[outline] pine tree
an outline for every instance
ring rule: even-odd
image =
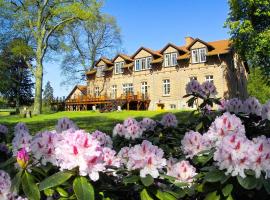
[[[43,98],[45,105],[49,105],[51,101],[52,102],[54,97],[53,95],[53,91],[54,92],[52,87],[49,81],[48,81],[45,86],[45,89],[43,94]]]

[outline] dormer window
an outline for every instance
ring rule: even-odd
[[[140,58],[135,60],[135,71],[140,71],[144,70],[151,69],[151,65],[152,57],[147,57],[145,58]]]
[[[104,71],[105,67],[106,66],[102,65],[97,67],[97,71],[96,76],[99,77],[103,77],[104,75]]]
[[[119,74],[123,73],[124,62],[119,62],[115,63],[114,68],[115,66],[115,74]]]
[[[171,53],[167,53],[163,56],[165,56],[164,65],[165,67],[176,66],[177,64],[177,53],[175,52]]]
[[[206,48],[197,48],[199,49],[194,49],[190,52],[192,52],[192,63],[199,63],[206,62]]]

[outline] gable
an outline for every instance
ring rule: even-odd
[[[107,64],[102,60],[101,60],[96,64],[97,68],[99,66],[105,66]]]
[[[125,60],[120,56],[118,56],[114,61],[114,63],[119,62],[123,62]]]
[[[134,57],[134,59],[146,57],[152,56],[150,53],[143,49],[141,49]]]
[[[194,43],[191,47],[191,49],[203,48],[208,47],[206,45],[198,41]]]
[[[179,51],[175,48],[171,46],[168,46],[164,51],[163,53],[165,53],[163,54],[175,52]]]

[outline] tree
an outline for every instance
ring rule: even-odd
[[[114,17],[107,15],[102,15],[95,21],[82,21],[76,26],[70,26],[67,33],[68,43],[68,47],[69,51],[66,51],[66,54],[61,66],[62,70],[62,74],[67,78],[63,83],[68,85],[77,83],[85,79],[85,72],[86,72],[93,68],[97,59],[102,56],[108,56],[114,54],[118,51],[121,44],[121,39],[120,30],[118,26]]]
[[[43,95],[44,103],[47,105],[49,105],[50,101],[51,103],[53,99],[54,98],[53,93],[54,92],[52,86],[51,86],[49,81],[48,81],[45,86],[45,89]]]
[[[30,105],[32,102],[33,94],[32,92],[34,84],[31,79],[32,79],[32,75],[26,64],[25,59],[30,60],[32,53],[31,48],[28,47],[24,40],[20,39],[15,39],[2,49],[0,56],[0,80],[1,78],[0,87],[0,94],[8,100],[9,104],[16,107],[18,113],[20,105]]]
[[[230,30],[231,37],[233,41],[235,49],[243,59],[247,60],[250,66],[253,67],[259,66],[265,74],[270,76],[270,4],[269,0],[229,0],[230,11],[227,20],[225,24]]]
[[[49,50],[58,50],[61,45],[61,37],[64,29],[68,24],[77,22],[81,20],[94,20],[99,14],[99,10],[101,3],[94,0],[63,1],[61,0],[23,0],[19,1],[15,0],[0,0],[0,10],[1,16],[6,18],[7,20],[16,21],[12,27],[14,31],[26,32],[29,34],[31,39],[30,43],[34,50],[34,62],[27,62],[28,67],[32,70],[35,78],[35,89],[34,110],[34,114],[41,114],[42,98],[43,64],[44,58]]]
[[[248,88],[248,92],[250,96],[253,96],[259,99],[261,103],[265,103],[269,100],[270,94],[270,87],[267,83],[267,80],[265,76],[264,77],[262,71],[258,68],[254,68],[253,70],[252,68],[249,76],[247,88]],[[258,88],[259,86],[259,90]]]

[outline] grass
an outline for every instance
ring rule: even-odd
[[[137,119],[141,119],[144,117],[149,117],[160,121],[161,117],[167,112],[161,111],[126,111],[118,112],[102,113],[91,111],[63,111],[65,112],[60,112],[49,114],[42,114],[38,116],[34,116],[31,118],[22,118],[18,115],[0,116],[0,124],[7,125],[11,131],[18,122],[22,122],[26,123],[32,134],[42,130],[52,130],[54,129],[58,119],[65,117],[67,117],[74,121],[78,126],[79,128],[84,129],[90,132],[97,130],[103,131],[107,133],[111,133],[113,128],[115,124],[121,122],[125,119],[129,117],[133,117]],[[181,111],[179,110],[172,112],[176,115],[178,119],[183,121],[188,119],[189,111]]]

